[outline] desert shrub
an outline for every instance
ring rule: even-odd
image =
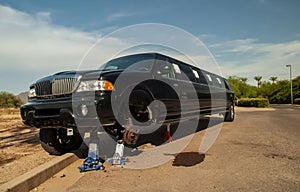
[[[10,93],[4,92],[0,92],[0,108],[17,108],[21,106],[22,105],[22,101],[18,98],[12,94]]]
[[[242,99],[238,99],[236,103],[237,106],[250,107],[258,107],[263,108],[268,107],[270,106],[269,101],[268,99],[264,98],[240,98]]]

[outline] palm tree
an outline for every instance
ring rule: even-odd
[[[277,77],[275,76],[271,77],[270,78],[270,79],[272,82],[273,85],[276,80],[277,82]]]
[[[249,79],[241,77],[240,79],[243,83],[247,83],[245,82]]]
[[[259,86],[261,83],[262,76],[258,76],[260,75],[254,77],[254,78],[257,82],[257,86],[259,89]]]

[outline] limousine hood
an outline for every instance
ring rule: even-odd
[[[59,72],[54,74],[40,79],[33,83],[30,87],[29,94],[29,98],[37,97],[40,98],[45,98],[45,97],[49,98],[55,96],[55,97],[60,96],[66,96],[72,94],[75,90],[80,82],[84,81],[95,80],[100,80],[104,77],[102,76],[108,76],[105,74],[113,74],[118,75],[122,70],[91,70],[87,71],[65,71]]]
[[[47,76],[37,80],[35,83],[37,83],[45,81],[54,81],[55,79],[72,78],[79,79],[77,78],[84,79],[99,79],[102,75],[112,73],[118,73],[122,71],[123,70],[108,70],[110,71],[104,70],[84,70],[80,71],[64,71],[56,73],[52,75]]]

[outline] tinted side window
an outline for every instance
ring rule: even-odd
[[[203,72],[203,74],[206,80],[208,85],[213,85],[213,80],[211,74],[207,73],[208,72]]]
[[[175,73],[175,78],[177,79],[181,79],[181,71],[178,64],[174,63],[172,63],[172,66]]]
[[[188,65],[180,64],[179,65],[179,66],[181,70],[187,77],[190,81],[196,82],[196,79],[194,74],[191,69]],[[188,79],[183,79],[186,80]]]
[[[225,88],[224,82],[223,81],[221,77],[214,75],[213,76],[213,83],[215,87]]]
[[[155,61],[154,74],[157,77],[171,78],[175,78],[174,71],[173,71],[171,63],[169,62],[167,58],[161,58],[163,59],[158,59]]]
[[[196,79],[196,82],[203,84],[207,84],[207,82],[204,76],[204,75],[200,69],[196,68],[192,68],[192,70]]]

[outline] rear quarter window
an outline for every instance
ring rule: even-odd
[[[213,84],[214,82],[214,86],[221,88],[225,88],[225,86],[224,82],[221,77],[217,76],[214,75],[214,79],[215,77]]]
[[[232,89],[227,79],[224,79],[225,88],[228,90],[232,90]]]
[[[219,76],[208,72],[203,72],[204,75],[207,81],[208,85],[213,86],[219,88],[225,88],[225,85],[222,77]]]

